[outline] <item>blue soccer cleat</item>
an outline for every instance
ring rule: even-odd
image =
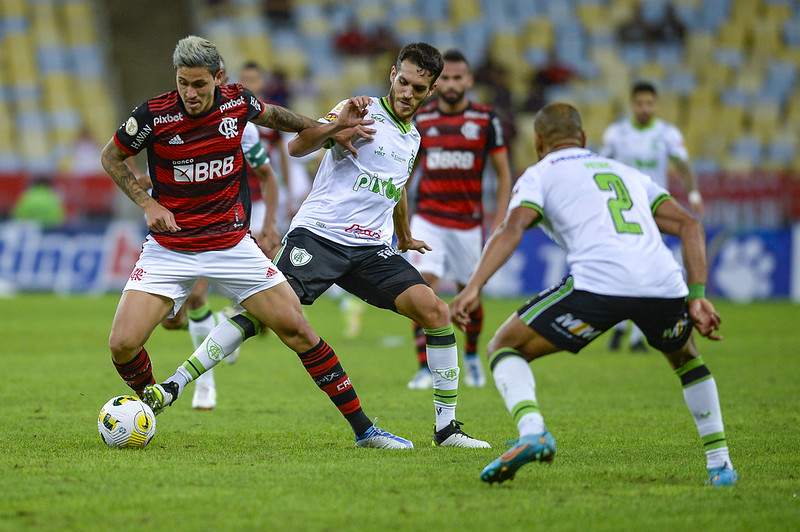
[[[735,486],[738,480],[738,473],[727,463],[719,468],[713,469],[709,469],[709,477],[705,484],[718,487]]]
[[[485,467],[481,474],[481,480],[491,483],[513,479],[517,470],[528,462],[537,461],[548,462],[553,459],[556,451],[556,444],[549,432],[545,430],[545,432],[534,435],[527,435],[520,438],[518,442],[499,458],[495,460]]]
[[[360,436],[356,437],[355,444],[358,447],[396,449],[412,449],[414,444],[410,441],[379,428],[374,423],[365,433]]]

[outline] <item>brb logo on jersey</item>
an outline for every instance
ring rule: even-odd
[[[469,151],[436,150],[428,153],[426,165],[429,170],[444,170],[453,169],[468,170],[473,168],[475,157],[473,153]]]
[[[220,134],[224,135],[226,139],[234,138],[238,133],[237,119],[229,117],[223,117],[221,121],[219,128]]]
[[[176,162],[185,164],[173,164],[175,182],[188,182],[195,183],[222,177],[231,173],[233,169],[234,156],[229,156],[222,160],[215,160],[204,162],[193,163],[193,159],[181,161]]]

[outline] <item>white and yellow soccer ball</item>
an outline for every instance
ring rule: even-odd
[[[136,396],[128,395],[122,395],[110,399],[102,408],[98,417],[98,430],[104,441],[109,447],[143,448],[149,443],[156,431],[156,423],[154,411]]]

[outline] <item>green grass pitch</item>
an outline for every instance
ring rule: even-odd
[[[467,432],[490,442],[494,449],[462,450],[431,447],[432,401],[430,392],[407,390],[406,384],[416,368],[409,321],[385,311],[367,310],[359,339],[343,339],[343,319],[333,302],[324,298],[305,310],[313,327],[336,349],[370,417],[378,417],[380,426],[415,441],[414,451],[388,451],[355,448],[349,426],[308,377],[297,358],[272,335],[248,340],[236,365],[221,365],[217,371],[218,407],[203,413],[191,410],[191,390],[157,419],[157,435],[143,451],[109,449],[95,430],[97,414],[107,398],[128,392],[110,362],[106,339],[119,295],[62,297],[35,294],[0,300],[2,381],[0,391],[0,530],[505,530],[796,530],[800,522],[800,414],[800,306],[779,301],[746,305],[716,304],[723,317],[724,342],[698,341],[702,356],[717,379],[731,454],[741,479],[736,489],[705,488],[705,461],[698,435],[682,397],[679,381],[658,354],[607,353],[605,335],[577,356],[561,353],[534,363],[539,404],[559,449],[552,465],[531,464],[520,470],[515,480],[491,487],[478,480],[481,469],[505,450],[517,431],[492,383],[482,389],[461,388],[457,414]],[[192,351],[187,332],[158,329],[148,342],[157,380],[167,377]],[[486,323],[481,345],[522,300],[485,301]],[[219,309],[225,302],[212,296],[212,304]]]

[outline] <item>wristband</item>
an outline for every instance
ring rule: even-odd
[[[695,189],[696,190],[691,190],[688,194],[688,199],[690,203],[697,204],[702,202],[702,197],[699,191]]]
[[[688,286],[689,292],[687,299],[688,300],[701,298],[705,298],[705,284],[701,283],[693,283]]]

